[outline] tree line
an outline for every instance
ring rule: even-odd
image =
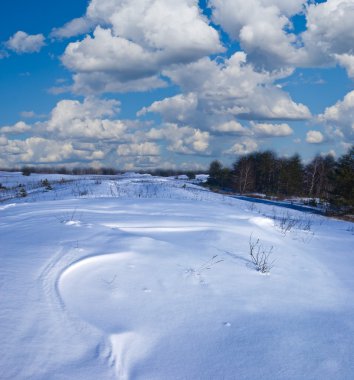
[[[20,168],[0,168],[0,171],[15,172],[21,172],[25,176],[29,176],[33,173],[38,174],[52,174],[75,175],[117,175],[125,173],[125,171],[114,168],[108,167],[92,168],[94,167],[73,167],[73,168],[62,166],[24,166]],[[170,177],[182,175],[186,175],[190,179],[195,179],[197,174],[206,174],[207,171],[194,170],[172,169],[165,169],[156,168],[152,169],[140,170],[133,171],[139,174],[150,174],[156,176],[166,177]]]
[[[242,194],[253,193],[259,193],[271,196],[284,197],[295,196],[306,197],[328,202],[335,208],[351,212],[354,212],[354,146],[352,146],[347,153],[336,159],[331,155],[322,156],[317,154],[308,164],[304,164],[299,154],[288,157],[279,157],[272,151],[260,151],[241,156],[233,163],[231,168],[225,167],[217,159],[211,163],[209,169],[209,186]]]

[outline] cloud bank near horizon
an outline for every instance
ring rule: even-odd
[[[281,141],[293,141],[297,123],[308,126],[302,137],[303,143],[313,146],[329,143],[343,149],[353,142],[354,128],[353,120],[354,98],[352,91],[317,115],[312,113],[310,105],[294,99],[283,84],[298,68],[317,68],[341,66],[346,70],[348,78],[354,78],[354,35],[352,24],[354,17],[354,2],[350,0],[330,0],[319,3],[297,0],[282,1],[278,0],[210,0],[204,8],[195,0],[90,0],[85,15],[68,21],[64,26],[53,28],[49,37],[53,45],[56,40],[64,41],[65,48],[60,57],[61,64],[71,73],[72,84],[59,85],[52,91],[65,94],[65,98],[58,101],[46,118],[38,119],[33,111],[22,112],[23,117],[34,119],[31,123],[20,120],[15,124],[0,126],[0,167],[27,164],[77,164],[119,166],[126,169],[153,167],[182,166],[201,167],[212,159],[247,153],[270,144],[276,150]],[[10,54],[37,53],[45,46],[44,34],[31,35],[18,30],[5,44],[6,49],[0,57],[7,59]],[[154,94],[161,90],[168,95],[154,99],[140,108],[133,119],[119,117],[121,109],[125,107],[124,96],[130,93]],[[295,18],[304,20],[304,28],[296,27]]]

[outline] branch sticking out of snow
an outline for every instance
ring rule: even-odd
[[[269,273],[272,268],[274,264],[274,259],[272,262],[270,259],[273,250],[273,246],[266,250],[260,242],[260,239],[254,240],[251,234],[249,241],[249,253],[251,257],[251,260],[255,267],[258,272],[265,273]]]

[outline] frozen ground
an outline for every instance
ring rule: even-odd
[[[260,204],[255,204],[214,194],[182,180],[156,178],[148,176],[90,177],[32,176],[0,173],[0,181],[6,189],[0,205],[0,334],[0,379],[42,380],[63,379],[220,380],[253,379],[354,379],[354,276],[353,227],[348,223]],[[260,274],[249,260],[249,236],[254,242],[258,238],[266,251],[273,247],[271,259],[276,260],[269,274]],[[54,189],[46,192],[38,181],[46,177]],[[28,190],[28,197],[16,198],[19,183]]]

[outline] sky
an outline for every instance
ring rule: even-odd
[[[354,126],[354,30],[351,23],[354,18],[354,0],[305,1],[301,0],[126,0],[76,0],[46,1],[13,0],[0,3],[0,167],[7,168],[28,165],[113,167],[126,170],[161,168],[204,169],[216,158],[228,166],[241,155],[258,150],[273,149],[278,155],[289,156],[298,153],[307,161],[317,154],[340,156],[353,144]]]

